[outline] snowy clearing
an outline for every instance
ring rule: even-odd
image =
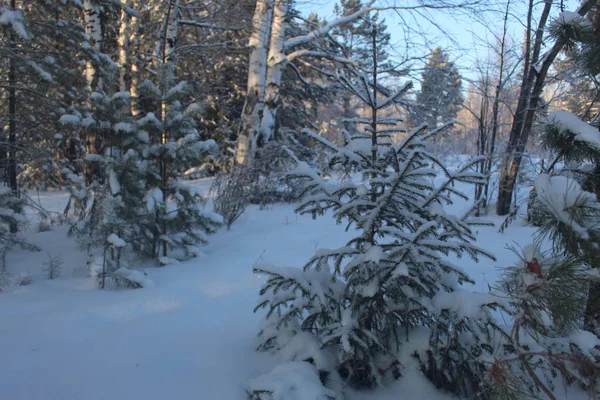
[[[85,257],[66,235],[66,225],[47,232],[37,233],[37,215],[32,212],[29,239],[43,250],[35,253],[15,249],[9,256],[9,271],[15,276],[22,272],[29,272],[34,282],[27,286],[14,285],[0,295],[0,319],[6,322],[0,327],[2,398],[11,400],[120,399],[244,399],[247,382],[270,371],[278,362],[268,354],[255,351],[260,316],[252,313],[263,278],[252,274],[252,267],[257,261],[300,267],[320,248],[343,246],[351,235],[329,218],[312,219],[294,214],[294,205],[275,205],[264,211],[252,206],[228,231],[224,229],[212,236],[201,257],[188,262],[161,268],[150,266],[144,268],[155,287],[120,291],[98,290],[92,278],[86,277]],[[528,244],[533,230],[517,221],[503,234],[495,228],[483,228],[478,231],[479,245],[496,254],[498,261],[475,264],[470,260],[460,260],[458,265],[468,271],[476,282],[472,290],[486,291],[500,273],[495,267],[511,264],[515,258],[505,247],[506,243]],[[383,392],[349,394],[350,399],[393,399],[400,393],[410,393],[411,398],[443,398],[423,377],[411,376],[394,383]],[[64,263],[59,279],[47,280],[41,267],[50,255],[60,257]],[[38,196],[43,205],[53,211],[60,211],[67,200],[66,193],[45,193]],[[201,179],[193,184],[205,193],[211,182]],[[457,212],[468,205],[462,202],[452,207]],[[495,216],[496,226],[503,220]]]

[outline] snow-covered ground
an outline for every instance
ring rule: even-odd
[[[192,261],[160,268],[147,266],[148,277],[156,284],[151,288],[118,291],[98,290],[92,278],[85,277],[85,257],[66,234],[67,227],[59,226],[48,232],[36,233],[37,216],[33,213],[29,239],[41,248],[42,252],[14,251],[8,257],[9,272],[16,274],[29,271],[34,282],[27,286],[13,285],[0,295],[0,400],[76,400],[125,399],[232,400],[245,398],[245,386],[248,381],[270,370],[278,362],[269,355],[255,351],[260,315],[252,313],[263,278],[252,273],[252,266],[258,261],[301,267],[318,248],[342,246],[351,235],[329,218],[312,219],[294,214],[292,205],[277,205],[264,211],[252,206],[228,231],[224,229],[212,237],[202,256]],[[477,281],[472,290],[485,291],[498,277],[498,267],[510,264],[516,259],[505,247],[507,243],[528,244],[534,231],[517,221],[503,234],[496,228],[483,228],[478,231],[479,245],[496,254],[498,262],[488,261],[476,264],[467,258],[459,263]],[[443,398],[419,377],[405,377],[383,391],[371,394],[354,393],[350,399],[397,399],[400,393],[412,399],[430,399]],[[42,193],[38,199],[50,210],[61,211],[67,200],[66,193]],[[49,256],[59,256],[64,263],[59,279],[47,280],[42,269]],[[200,180],[193,183],[206,192],[209,182]],[[451,207],[458,212],[468,205],[460,203]],[[503,219],[490,218],[498,227]]]

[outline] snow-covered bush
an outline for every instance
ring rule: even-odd
[[[39,250],[37,247],[29,243],[18,233],[27,225],[28,221],[24,214],[25,200],[21,197],[17,196],[9,187],[4,186],[0,186],[0,290],[10,284],[10,275],[7,270],[7,253],[16,245],[29,250]]]
[[[257,151],[255,159],[253,161],[254,179],[250,201],[254,204],[259,204],[262,208],[269,204],[280,203],[289,203],[299,200],[304,188],[301,182],[297,180],[291,180],[285,179],[286,175],[294,166],[294,162],[285,150],[287,148],[291,149],[295,152],[302,154],[312,155],[306,145],[293,140],[294,136],[290,133],[287,137],[287,142],[289,146],[284,146],[281,142],[273,141],[266,144]]]
[[[359,181],[336,183],[323,179],[318,172],[290,152],[297,165],[289,176],[304,182],[306,198],[297,210],[315,217],[330,210],[337,221],[357,230],[357,235],[340,249],[320,249],[302,269],[257,265],[254,271],[267,277],[257,308],[266,310],[266,321],[260,333],[262,349],[288,355],[289,361],[303,361],[310,358],[319,370],[338,376],[350,386],[363,388],[379,385],[386,377],[399,378],[406,368],[421,370],[437,386],[453,392],[468,395],[476,394],[485,373],[485,365],[476,360],[490,350],[489,307],[494,307],[497,300],[486,294],[472,294],[462,289],[460,284],[472,282],[466,273],[449,259],[448,255],[465,256],[475,259],[492,256],[476,246],[472,228],[485,223],[471,216],[477,205],[460,217],[445,212],[444,205],[452,203],[451,196],[466,197],[453,186],[458,182],[477,184],[484,178],[472,171],[472,166],[481,160],[473,159],[457,170],[450,170],[435,156],[427,150],[427,141],[448,126],[430,131],[425,124],[408,133],[403,141],[395,145],[390,138],[401,130],[399,118],[378,118],[379,111],[393,104],[409,89],[409,84],[390,97],[383,97],[364,76],[358,86],[346,81],[347,86],[371,109],[371,118],[357,118],[347,122],[363,127],[355,135],[347,134],[345,147],[338,147],[314,134],[310,135],[334,152],[333,164],[351,165],[360,175]],[[298,347],[295,338],[302,338],[302,343],[316,342],[312,354],[290,351],[289,346]],[[439,172],[445,178],[441,183],[436,179]]]
[[[22,272],[17,275],[16,279],[16,283],[20,286],[25,286],[30,285],[33,281],[33,280],[30,273],[28,272]]]
[[[253,186],[255,182],[253,169],[243,165],[240,166],[236,165],[231,168],[229,172],[222,172],[216,175],[211,186],[210,193],[213,199],[214,208],[217,213],[223,217],[225,224],[229,230],[232,225],[244,212],[250,203],[250,193],[254,190]]]
[[[229,171],[218,174],[215,178],[210,191],[214,201],[215,211],[223,217],[228,228],[239,218],[250,204],[258,204],[262,208],[270,204],[294,202],[298,200],[303,190],[302,184],[297,180],[291,180],[285,179],[286,175],[294,166],[294,162],[280,142],[270,142],[257,150],[255,159],[248,165],[233,165]],[[295,148],[305,149],[303,145],[296,144]]]

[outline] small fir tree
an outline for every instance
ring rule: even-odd
[[[162,90],[149,81],[145,81],[138,92],[146,99],[154,99],[156,104],[160,104],[159,119],[154,112],[145,113],[136,123],[138,128],[148,140],[148,145],[143,154],[143,162],[146,166],[145,177],[146,193],[144,197],[148,215],[146,230],[147,240],[151,245],[146,249],[147,254],[165,264],[170,263],[169,250],[182,250],[185,256],[195,256],[198,252],[197,244],[206,243],[207,235],[213,233],[221,226],[223,219],[218,215],[207,211],[202,208],[203,199],[196,189],[184,183],[178,178],[186,169],[201,164],[204,160],[217,154],[218,149],[214,140],[202,141],[195,125],[194,114],[199,108],[194,102],[186,107],[182,102],[192,88],[185,81],[170,86],[171,77],[163,80],[171,88]]]
[[[83,125],[88,129],[95,128],[94,136],[104,144],[104,153],[89,155],[85,162],[94,165],[85,170],[94,170],[95,179],[89,184],[73,170],[64,170],[71,184],[73,197],[76,201],[79,220],[70,231],[77,233],[81,247],[88,252],[90,263],[104,288],[107,276],[119,287],[126,286],[127,278],[114,272],[129,266],[125,260],[134,255],[156,259],[168,264],[167,249],[182,249],[187,256],[197,254],[197,244],[205,242],[206,235],[215,231],[221,225],[219,216],[202,210],[202,199],[194,189],[177,179],[182,172],[215,152],[214,141],[200,141],[191,113],[197,108],[192,104],[185,111],[178,99],[185,91],[185,82],[167,93],[164,106],[165,122],[157,118],[154,113],[148,112],[135,118],[131,114],[129,93],[119,92],[109,96],[100,91],[93,94],[91,112],[66,115],[60,119],[63,124]],[[138,92],[148,100],[161,100],[160,91],[149,81],[145,81]],[[98,247],[103,255],[98,260],[93,254]],[[133,281],[130,287],[140,287]]]
[[[144,245],[144,225],[148,218],[145,209],[139,204],[145,193],[145,166],[142,162],[142,154],[148,140],[137,128],[130,113],[130,97],[128,92],[117,92],[111,96],[100,90],[91,95],[89,109],[61,116],[62,123],[81,127],[92,132],[96,139],[103,144],[104,150],[102,154],[91,154],[87,156],[85,171],[94,171],[93,180],[89,182],[71,168],[63,171],[70,184],[73,206],[78,217],[69,232],[76,235],[80,248],[86,252],[92,269],[98,264],[102,265],[102,270],[93,272],[99,279],[101,286],[105,286],[105,279],[124,265],[122,248],[111,246],[109,238],[115,236],[129,244],[134,251],[140,253]],[[96,249],[101,249],[102,256],[97,260],[95,255]]]
[[[459,393],[471,395],[477,391],[485,370],[482,363],[473,361],[484,352],[489,339],[486,323],[489,319],[488,310],[483,305],[494,305],[495,301],[488,295],[468,297],[459,285],[471,281],[464,271],[449,260],[447,256],[493,257],[472,243],[475,239],[472,227],[484,224],[471,216],[475,207],[458,218],[445,212],[444,205],[452,203],[451,196],[466,197],[453,186],[458,182],[476,184],[483,179],[471,169],[479,160],[475,159],[457,171],[449,171],[440,160],[426,150],[427,141],[444,130],[448,125],[428,131],[426,123],[413,130],[397,145],[390,138],[401,131],[399,118],[382,118],[379,112],[400,99],[411,86],[406,85],[391,96],[382,96],[377,89],[377,60],[374,56],[372,76],[361,76],[358,86],[347,80],[342,80],[370,111],[370,118],[355,118],[347,122],[363,127],[354,135],[347,134],[345,147],[337,147],[315,134],[310,135],[335,152],[333,163],[352,165],[361,177],[361,181],[336,184],[321,178],[317,171],[291,154],[298,165],[289,177],[305,181],[307,197],[297,211],[317,216],[331,210],[337,221],[357,230],[357,235],[342,248],[318,251],[301,270],[264,265],[255,267],[256,272],[267,276],[257,308],[267,310],[265,323],[260,333],[261,349],[277,351],[289,360],[309,360],[316,364],[323,377],[339,374],[340,379],[355,387],[372,387],[381,383],[385,376],[399,378],[406,367],[420,369],[439,387]],[[439,170],[447,178],[439,186],[434,182]]]
[[[0,186],[0,292],[11,283],[10,275],[8,271],[7,258],[8,253],[16,244],[28,250],[39,250],[37,247],[24,240],[18,232],[27,224],[27,219],[24,213],[25,200],[15,195],[11,188],[6,186]],[[17,232],[13,233],[10,227],[17,227]]]
[[[439,47],[434,49],[429,58],[422,74],[421,90],[417,94],[415,107],[413,107],[413,117],[415,120],[415,125],[422,121],[426,121],[432,129],[440,127],[445,123],[455,118],[463,103],[464,99],[462,92],[462,80],[458,70],[454,63],[449,60],[448,54]]]

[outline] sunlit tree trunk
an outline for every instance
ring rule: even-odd
[[[251,162],[263,111],[265,98],[265,89],[267,73],[267,51],[273,13],[273,0],[257,0],[253,18],[253,30],[249,42],[250,51],[246,98],[240,124],[235,156],[236,165]]]
[[[84,12],[84,23],[85,31],[94,54],[97,55],[103,51],[103,37],[102,22],[100,12],[100,8],[91,0],[84,0],[83,6]],[[102,89],[103,85],[102,79],[98,69],[98,66],[94,64],[93,60],[88,60],[86,64],[85,75],[89,94]],[[99,138],[93,128],[87,129],[85,141],[86,155],[99,153],[101,149],[101,145],[99,142]],[[86,183],[89,185],[94,181],[95,169],[92,163],[86,163],[84,172]]]
[[[285,61],[284,48],[286,21],[285,21],[288,9],[286,0],[275,0],[274,7],[269,49],[267,60],[267,69],[264,108],[261,124],[260,132],[264,140],[268,140],[275,135],[276,116],[280,103],[280,88],[283,68],[285,67]]]
[[[173,84],[175,71],[175,51],[179,27],[180,13],[180,0],[169,0],[165,13],[165,17],[161,33],[161,37],[156,50],[159,60],[158,70],[161,81],[160,87],[162,94],[161,98],[160,119],[165,123],[168,111],[167,106],[166,97]],[[166,207],[169,194],[167,184],[169,178],[168,173],[168,165],[163,153],[167,150],[164,146],[169,140],[166,130],[163,130],[160,140],[163,146],[161,156],[159,159],[159,167],[161,178],[161,186],[163,205],[161,210],[162,230],[163,235],[167,235],[167,211]],[[166,257],[168,254],[168,246],[166,241],[163,241],[162,248],[162,256]]]
[[[527,36],[524,54],[525,63],[524,68],[524,74],[517,106],[511,129],[507,151],[503,163],[500,176],[497,209],[497,215],[507,215],[510,211],[512,198],[521,162],[536,115],[548,71],[555,59],[566,44],[565,40],[559,39],[540,61],[540,55],[543,39],[543,35],[553,1],[545,0],[543,10],[537,28],[534,42],[532,47],[530,35],[532,24],[532,17],[534,2],[530,0],[527,19]],[[597,1],[595,0],[586,0],[577,11],[582,16],[586,15]]]

